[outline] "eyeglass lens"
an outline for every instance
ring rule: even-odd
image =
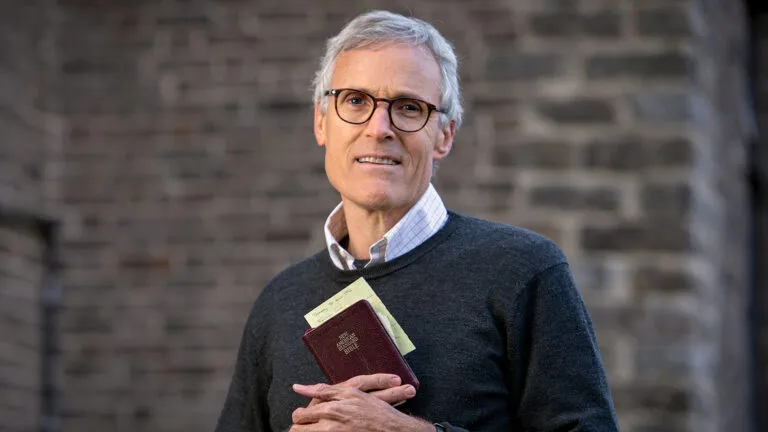
[[[340,91],[336,96],[336,110],[341,119],[349,123],[360,124],[366,122],[371,116],[376,106],[375,100],[368,93],[346,89]],[[425,102],[416,99],[400,98],[392,101],[389,110],[392,123],[395,127],[404,131],[417,131],[425,125],[429,114],[429,108]]]

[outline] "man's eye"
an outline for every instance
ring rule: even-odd
[[[351,92],[353,93],[348,94],[344,97],[344,101],[346,104],[358,106],[359,105],[364,105],[368,103],[366,96],[362,94],[355,92]]]
[[[405,115],[413,116],[416,115],[420,115],[424,109],[422,107],[420,104],[414,101],[400,101],[395,107],[397,111]]]

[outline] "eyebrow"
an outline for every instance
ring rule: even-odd
[[[425,100],[423,96],[407,91],[399,91],[392,95],[391,99],[406,98],[422,100],[423,102],[432,103],[426,100]],[[361,87],[349,87],[349,88],[355,89],[374,95],[374,92],[367,88]]]

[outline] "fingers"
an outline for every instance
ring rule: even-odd
[[[318,384],[310,385],[294,384],[293,389],[295,392],[306,397],[323,400],[324,401],[334,400],[336,397],[344,388],[338,386],[334,386],[326,384]]]
[[[321,420],[326,419],[333,418],[332,413],[328,408],[333,402],[328,403],[314,408],[298,408],[293,411],[292,418],[294,425],[305,425],[318,422]]]
[[[343,385],[356,388],[362,391],[367,392],[374,390],[382,390],[401,385],[401,380],[399,376],[390,374],[379,373],[379,374],[364,375],[356,376],[340,384]]]
[[[295,392],[309,398],[318,399],[322,401],[328,401],[348,399],[365,395],[366,393],[356,388],[345,386],[340,384],[334,385],[322,384],[308,385],[294,384],[293,389]]]
[[[352,395],[352,398],[335,400],[324,402],[311,407],[295,409],[292,414],[293,425],[291,432],[331,430],[338,431],[362,431],[385,430],[401,431],[410,430],[426,430],[423,424],[417,427],[413,418],[397,410],[382,400],[372,395],[353,388],[341,386],[328,386],[319,390],[321,392],[329,390],[337,391],[340,396]],[[402,387],[403,392],[414,389],[410,386],[406,385],[379,391],[394,394]],[[306,390],[311,387],[319,386],[301,386]]]
[[[396,406],[415,396],[416,390],[410,385],[403,385],[387,389],[369,392],[368,394],[377,398],[391,405]],[[309,408],[326,401],[318,398],[312,398],[310,402],[306,407]]]
[[[314,406],[320,403],[322,403],[325,401],[316,398],[312,398],[310,402],[307,406],[307,408]]]
[[[415,388],[409,384],[391,386],[390,383],[401,381],[398,377],[396,381],[385,374],[378,375],[361,376],[336,385],[321,384],[309,385],[294,384],[293,388],[297,393],[312,399],[306,408],[298,408],[292,412],[293,427],[290,432],[297,432],[313,430],[369,430],[376,429],[374,425],[388,424],[396,415],[404,415],[392,407],[415,396],[416,392]],[[382,387],[368,392],[361,390],[358,386],[364,389]],[[396,428],[395,430],[403,430],[406,428]]]
[[[416,391],[414,387],[410,385],[402,385],[391,388],[368,393],[389,404],[395,404],[400,403],[412,398],[416,395]]]
[[[312,399],[307,407],[312,407],[322,402],[362,397],[367,394],[354,388],[339,385],[333,386],[325,384],[319,384],[307,386],[296,384],[292,388],[298,393]],[[400,403],[412,398],[416,395],[416,391],[414,387],[408,384],[381,390],[372,391],[368,394],[390,405]]]
[[[321,384],[309,385],[293,384],[293,390],[297,393],[313,399],[308,406],[314,406],[321,402],[359,397],[366,393],[390,404],[400,403],[415,396],[416,390],[410,385],[400,385],[401,379],[396,375],[386,374],[359,375],[346,381],[335,385]]]
[[[332,387],[341,387],[354,388],[364,392],[368,392],[374,390],[383,390],[401,385],[401,381],[400,377],[396,375],[379,373],[381,374],[362,375],[354,377],[348,380],[333,386],[326,384],[305,385],[295,384],[293,387],[296,392],[306,397],[319,398],[329,400],[335,393],[328,389]],[[326,395],[321,397],[319,394]]]

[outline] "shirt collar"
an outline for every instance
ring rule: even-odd
[[[370,247],[369,251],[371,259],[366,266],[386,262],[403,255],[422,243],[437,232],[444,225],[448,218],[447,209],[431,182],[426,191],[413,207],[379,240]],[[355,269],[354,257],[338,243],[348,235],[348,230],[342,202],[336,206],[327,219],[324,228],[325,237],[328,251],[333,262],[338,268],[346,270]]]

